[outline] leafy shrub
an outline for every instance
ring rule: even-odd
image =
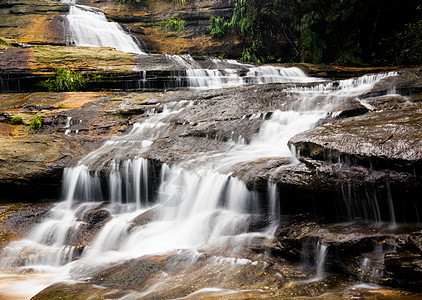
[[[97,73],[89,75],[89,80],[91,80],[95,82],[99,82],[103,80],[103,76],[100,74],[95,74]]]
[[[166,31],[171,30],[179,32],[183,30],[184,29],[186,25],[186,21],[185,21],[180,18],[171,18],[173,19],[164,20],[159,23],[159,24],[161,27],[165,27]]]
[[[232,18],[229,23],[228,22],[229,27],[238,29],[240,32],[240,36],[243,37],[252,35],[253,31],[251,26],[250,25],[250,21],[247,15],[248,5],[248,1],[246,0],[238,0],[238,1],[235,6]]]
[[[30,124],[30,128],[33,130],[36,130],[42,127],[43,123],[43,118],[41,116],[37,116]]]
[[[228,28],[228,24],[223,17],[217,17],[212,16],[210,19],[210,33],[213,38],[221,38],[225,36],[227,28]]]
[[[8,123],[11,125],[19,125],[23,124],[23,121],[21,117],[20,116],[16,116],[12,118]]]
[[[399,63],[414,64],[418,64],[422,63],[422,19],[415,23],[406,24],[406,28],[404,32],[403,32],[398,35],[400,43],[402,47],[399,57]],[[422,5],[418,7],[418,10],[422,10]]]
[[[321,63],[323,55],[323,50],[327,48],[325,42],[314,32],[310,30],[304,30],[301,35],[301,43],[302,47],[301,56],[302,61],[311,61],[314,63]]]
[[[58,68],[54,77],[41,82],[41,85],[46,88],[51,92],[55,91],[56,92],[77,91],[85,86],[87,80],[79,73],[67,68]]]

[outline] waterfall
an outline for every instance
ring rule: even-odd
[[[271,238],[270,229],[280,214],[277,186],[269,184],[266,199],[247,189],[245,183],[233,176],[231,169],[237,164],[261,159],[274,158],[290,159],[292,164],[297,163],[286,142],[296,134],[309,129],[345,98],[358,97],[380,79],[394,74],[384,74],[343,81],[336,85],[323,83],[315,88],[289,87],[285,91],[292,100],[286,110],[274,110],[269,118],[264,115],[243,116],[250,119],[262,118],[263,122],[259,131],[249,143],[230,141],[228,150],[222,153],[202,153],[196,157],[171,166],[163,164],[157,174],[151,162],[142,157],[155,140],[170,130],[174,118],[183,111],[191,109],[193,102],[185,101],[164,104],[162,112],[148,111],[146,119],[141,123],[135,123],[129,133],[111,138],[102,146],[81,159],[75,166],[65,169],[63,177],[63,201],[55,205],[46,221],[35,228],[27,238],[7,245],[1,266],[7,268],[30,269],[38,273],[50,272],[64,281],[77,279],[81,269],[146,255],[162,254],[182,249],[195,249],[226,245],[234,252],[242,247],[251,237]],[[253,83],[315,82],[297,68],[259,67],[246,66],[247,70],[242,77],[239,73],[244,64],[229,62],[238,68],[214,69],[201,69],[193,59],[171,56],[185,66],[191,86],[216,88]],[[68,16],[73,42],[78,45],[110,46],[128,52],[141,53],[130,35],[114,24],[113,35],[119,35],[118,42],[111,42],[112,38],[105,34],[100,37],[84,31],[88,25],[103,29],[108,23],[103,14],[90,8],[72,5]],[[105,222],[87,246],[78,249],[74,240],[78,240],[81,230],[87,226],[93,226],[91,218],[93,212],[100,212],[101,220]],[[322,278],[328,248],[318,243],[316,258],[316,278]],[[215,263],[225,263],[233,258],[229,252],[226,258],[215,259]],[[236,263],[247,264],[252,262],[235,258]],[[101,23],[92,25],[92,18]],[[272,225],[265,219],[270,216]],[[128,45],[120,41],[124,38]],[[217,68],[221,62],[215,61]]]
[[[117,23],[113,22],[109,22],[103,12],[94,8],[86,6],[73,4],[71,2],[69,9],[69,13],[65,16],[68,24],[67,43],[78,46],[95,47],[111,47],[124,52],[140,54],[144,54],[140,47],[136,42],[136,40]]]
[[[316,248],[315,262],[316,266],[316,274],[314,279],[315,281],[320,280],[324,277],[325,262],[328,251],[328,247],[318,242]]]
[[[300,69],[296,67],[287,68],[271,66],[262,66],[254,67],[253,65],[241,63],[234,60],[211,59],[206,61],[211,64],[204,67],[197,61],[189,55],[166,55],[167,60],[172,63],[173,67],[186,70],[186,86],[193,89],[210,89],[234,87],[250,84],[288,83],[291,82],[309,82],[322,81],[321,79],[309,77]],[[145,76],[142,72],[141,86],[145,86],[144,80]]]

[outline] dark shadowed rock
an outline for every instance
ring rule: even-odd
[[[275,233],[275,243],[271,250],[273,254],[285,259],[311,264],[315,264],[317,257],[317,243],[324,245],[328,248],[325,266],[326,271],[347,276],[356,280],[374,283],[390,284],[396,273],[400,274],[397,279],[400,283],[396,282],[396,286],[407,288],[413,283],[406,286],[404,277],[405,269],[409,268],[413,272],[411,276],[417,276],[418,269],[421,253],[410,254],[405,247],[400,246],[400,240],[412,237],[414,230],[420,227],[416,225],[391,228],[387,225],[377,225],[365,223],[332,223],[308,219],[304,216],[282,222]],[[387,272],[384,276],[380,275],[383,270]]]
[[[389,253],[385,255],[385,271],[387,279],[388,284],[397,287],[404,289],[416,291],[422,291],[422,254],[400,252],[398,253]]]
[[[108,210],[104,209],[92,209],[85,212],[85,213],[82,219],[82,220],[86,222],[90,225],[100,225],[105,222],[111,217],[111,213]]]

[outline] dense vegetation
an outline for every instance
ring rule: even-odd
[[[422,63],[422,9],[420,0],[397,1],[393,0],[324,0],[238,0],[231,19],[227,20],[212,17],[210,21],[211,35],[216,38],[221,38],[228,34],[234,35],[243,40],[244,48],[242,59],[246,61],[300,61],[317,63],[324,62],[354,63],[365,64],[381,63],[406,64]]]

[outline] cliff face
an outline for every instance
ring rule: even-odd
[[[187,1],[184,6],[177,5],[170,1],[152,1],[145,6],[134,4],[122,4],[112,0],[103,0],[99,1],[89,0],[83,0],[79,3],[100,8],[104,11],[108,18],[125,26],[133,33],[144,41],[148,49],[153,52],[172,54],[188,54],[195,55],[199,54],[214,55],[219,55],[225,53],[231,57],[238,57],[242,51],[242,46],[240,41],[229,38],[221,40],[213,39],[209,34],[209,21],[212,16],[231,17],[236,0],[221,1],[205,0],[195,0]],[[186,27],[180,32],[167,30],[159,25],[160,22],[168,20],[174,18],[180,18],[186,22]]]
[[[172,2],[166,1],[153,1],[145,6],[138,4],[124,4],[111,0],[80,0],[78,4],[96,7],[104,11],[107,17],[111,20],[119,23],[126,27],[135,35],[140,38],[145,47],[152,52],[175,54],[196,54],[219,55],[224,52],[229,56],[238,57],[242,51],[241,42],[230,38],[219,40],[213,39],[209,34],[209,21],[211,16],[230,17],[236,0],[222,1],[200,0],[188,1],[185,6],[176,5]],[[35,1],[31,0],[25,1],[19,1],[5,0],[0,3],[0,37],[12,40],[19,43],[36,44],[62,45],[66,44],[65,35],[65,22],[63,15],[68,12],[68,4],[47,0]],[[159,23],[173,18],[180,18],[186,22],[186,27],[180,32],[164,29]]]
[[[32,0],[16,1],[8,0],[0,1],[0,37],[14,40],[20,43],[37,44],[48,44],[61,45],[65,44],[64,23],[63,15],[68,11],[68,5],[56,1],[42,0],[38,1]]]

